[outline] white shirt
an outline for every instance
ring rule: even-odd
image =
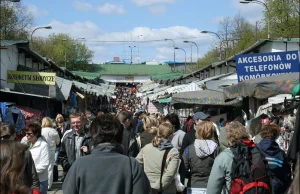
[[[46,127],[44,129],[43,127],[41,133],[42,135],[45,139],[49,146],[49,150],[51,151],[55,151],[56,147],[60,142],[60,138],[58,133],[54,128]]]
[[[40,182],[48,180],[48,175],[49,157],[49,152],[48,145],[45,141],[40,138],[38,138],[37,142],[28,150],[31,152],[32,156],[35,166],[38,176]]]

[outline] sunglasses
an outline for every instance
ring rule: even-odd
[[[35,133],[24,133],[29,136]]]

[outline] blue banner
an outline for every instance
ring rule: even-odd
[[[271,76],[288,73],[299,72],[299,65],[300,67],[299,60],[298,51],[285,51],[287,52],[282,52],[260,53],[253,54],[237,55],[235,56],[236,62],[236,67],[238,79],[238,82],[240,82],[251,79],[258,79],[258,78]]]

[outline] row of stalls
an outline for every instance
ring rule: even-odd
[[[17,134],[25,125],[27,120],[34,118],[39,119],[46,116],[53,118],[59,113],[67,117],[71,112],[78,111],[84,112],[85,110],[93,108],[96,111],[109,108],[111,96],[114,94],[115,86],[107,83],[100,79],[94,80],[90,80],[76,75],[67,69],[58,65],[48,58],[40,55],[34,51],[29,46],[29,41],[23,41],[1,40],[1,54],[0,101],[1,105],[0,116],[2,122],[16,125],[22,127],[17,127]]]
[[[164,112],[165,107],[169,107],[168,112],[174,112],[178,114],[183,124],[187,118],[194,113],[195,109],[204,111],[214,116],[212,119],[217,122],[222,118],[231,120],[238,116],[244,115],[245,119],[248,120],[259,117],[259,116],[268,112],[275,108],[281,110],[284,108],[284,103],[291,102],[297,102],[296,98],[292,98],[293,89],[299,85],[299,73],[295,73],[285,74],[257,79],[249,80],[238,83],[236,73],[230,73],[212,77],[199,81],[195,81],[188,84],[173,86],[167,86],[156,83],[152,83],[144,84],[139,90],[139,95],[143,98],[149,98],[150,102],[149,107],[156,106],[151,110]]]

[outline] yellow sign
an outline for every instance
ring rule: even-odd
[[[55,85],[55,83],[56,73],[37,72],[18,71],[7,71],[7,83],[19,83],[32,84],[51,85]]]

